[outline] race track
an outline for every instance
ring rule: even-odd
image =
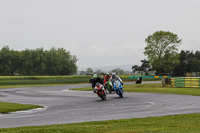
[[[84,92],[78,91],[68,91],[68,89],[73,88],[87,87],[91,85],[88,84],[81,84],[77,85],[52,86],[44,87],[36,87],[20,88],[4,89],[0,89],[0,102],[9,102],[40,105],[45,107],[44,109],[40,109],[28,111],[24,111],[10,114],[0,114],[0,128],[14,127],[23,126],[32,126],[43,125],[60,124],[93,121],[109,120],[116,119],[133,118],[153,116],[159,116],[179,114],[194,113],[200,112],[200,96],[177,95],[171,94],[135,93],[124,93],[124,98],[120,98],[115,94],[107,94],[107,101],[102,101],[98,96],[91,91]]]

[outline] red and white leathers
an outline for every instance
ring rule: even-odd
[[[107,75],[104,76],[104,83],[106,83],[108,81],[112,78],[112,76],[107,74]]]

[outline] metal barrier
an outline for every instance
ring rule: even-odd
[[[171,76],[130,76],[130,78],[140,78],[138,77],[147,78],[171,78]]]
[[[180,77],[176,78],[170,78],[170,84],[167,80],[169,80],[168,78],[163,78],[162,81],[162,85],[163,87],[167,86],[174,87],[181,87],[196,88],[200,88],[200,78],[198,77]]]

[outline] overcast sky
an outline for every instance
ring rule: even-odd
[[[140,60],[146,58],[143,53],[146,45],[145,39],[149,35],[157,31],[169,31],[178,35],[179,38],[183,41],[181,47],[180,45],[179,50],[191,50],[195,51],[200,50],[200,0],[0,0],[0,47],[8,45],[12,49],[17,50],[34,49],[43,47],[46,51],[53,47],[58,48],[64,48],[72,54],[77,56],[78,60],[77,64],[79,68],[84,68],[102,66],[122,65],[127,64],[138,65],[140,64]]]

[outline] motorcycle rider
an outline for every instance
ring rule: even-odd
[[[106,82],[110,80],[112,77],[108,72],[104,77],[104,82],[106,85]]]
[[[142,77],[140,77],[136,80],[135,84],[141,84],[142,82]]]
[[[108,89],[108,81],[110,81],[111,85],[110,83],[111,90],[113,90],[113,86],[111,80],[112,76],[108,73],[104,76],[104,85],[106,89]],[[107,90],[107,91],[108,91],[109,90]]]
[[[120,77],[116,75],[117,74],[113,72],[110,80],[113,82],[116,80],[120,81],[120,82],[122,85],[123,87],[123,82],[121,78]]]
[[[92,85],[93,91],[97,82],[98,83],[99,83],[103,85],[103,80],[96,74],[93,75]],[[95,91],[94,92],[95,94]]]

